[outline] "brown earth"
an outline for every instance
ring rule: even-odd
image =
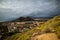
[[[39,35],[31,38],[31,40],[59,40],[56,34],[54,33],[47,33],[45,34]]]

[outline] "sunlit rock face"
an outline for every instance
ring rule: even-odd
[[[59,2],[60,2],[59,0],[0,0],[0,21],[5,21],[12,20],[18,18],[22,16],[28,16],[41,17],[50,17],[56,15],[60,15],[60,11],[59,13],[60,9],[60,6],[59,8],[60,4]]]

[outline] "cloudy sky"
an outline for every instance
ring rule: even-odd
[[[22,16],[28,16],[41,17],[51,17],[56,15],[60,15],[60,0],[0,0],[0,21],[12,20],[18,18]]]

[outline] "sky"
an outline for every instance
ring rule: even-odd
[[[39,17],[52,17],[58,15],[60,15],[60,0],[0,0],[0,21],[4,21],[13,20],[18,18],[22,16],[25,17],[26,16]]]

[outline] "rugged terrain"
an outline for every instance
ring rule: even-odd
[[[11,36],[5,39],[6,40],[60,40],[60,16],[57,16],[52,19],[39,26],[34,28],[22,33],[18,33]]]

